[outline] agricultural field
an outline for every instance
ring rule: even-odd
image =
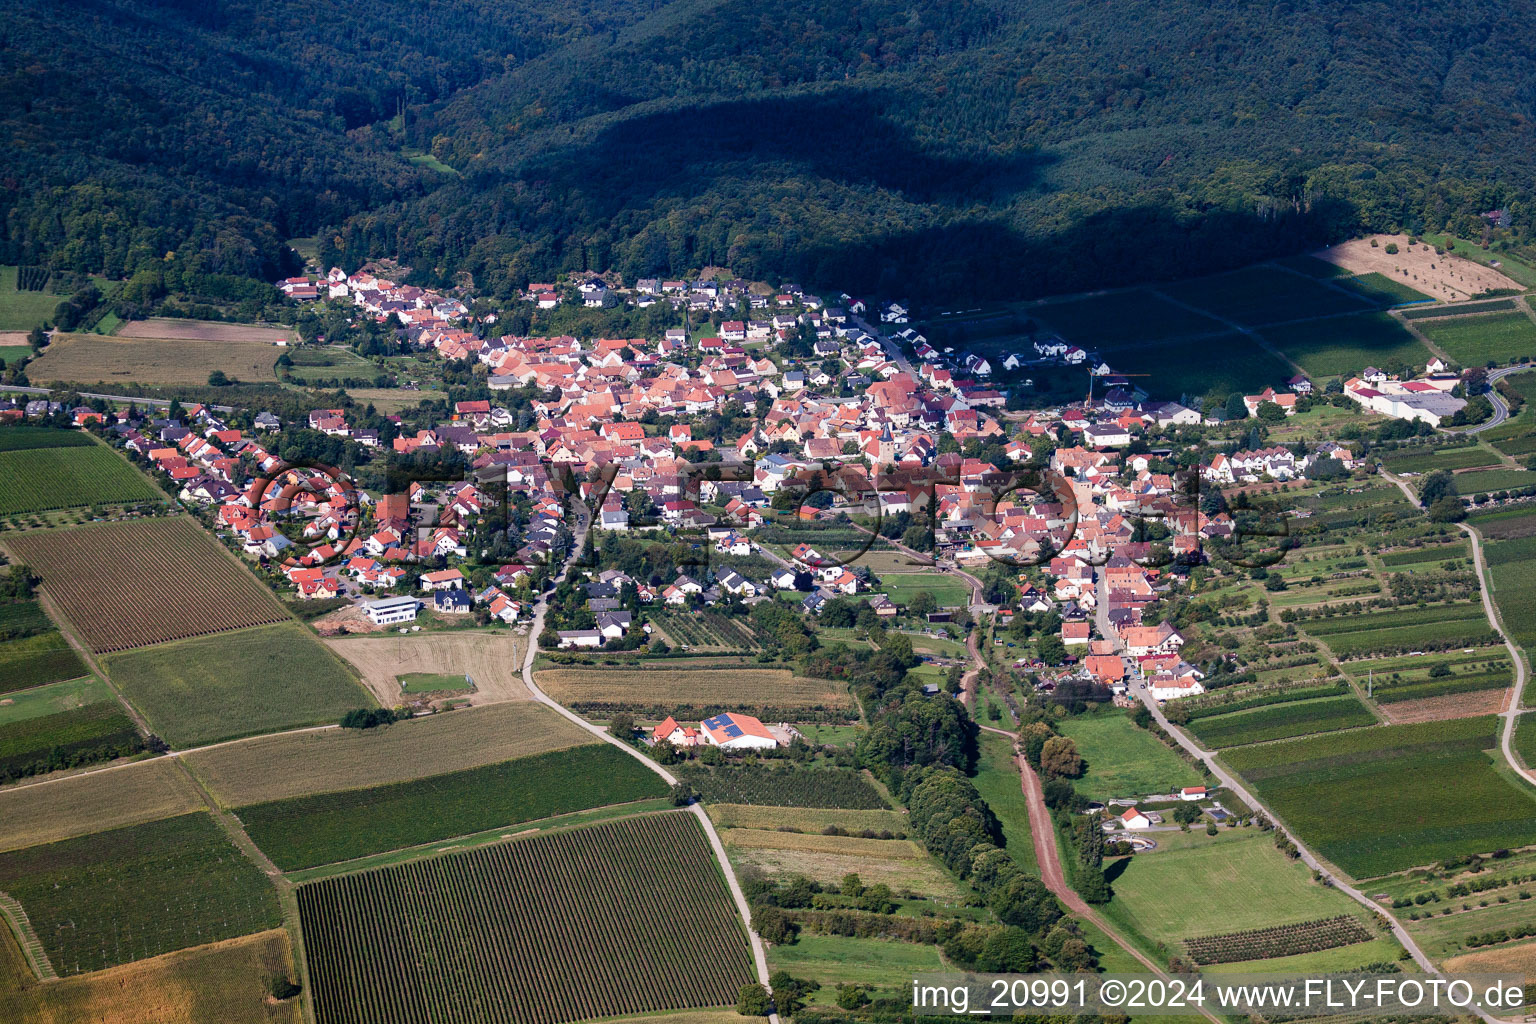
[[[931,594],[941,608],[966,607],[970,602],[971,588],[961,578],[930,572],[883,574],[875,590],[886,594],[890,600],[900,605],[907,605],[917,593],[926,592]]]
[[[745,711],[769,718],[791,718],[800,713],[821,711],[852,712],[853,702],[843,683],[797,676],[789,670],[751,667],[722,667],[719,663],[700,665],[695,661],[675,659],[622,668],[552,668],[539,671],[534,678],[541,689],[558,702],[582,713],[648,709],[700,718],[723,711]]]
[[[1349,672],[1358,683],[1369,684],[1374,699],[1379,705],[1455,694],[1463,695],[1477,691],[1506,689],[1512,681],[1512,673],[1505,648],[1500,645],[1450,653],[1396,658],[1373,659],[1348,663]]]
[[[31,565],[42,576],[44,589],[89,648],[102,653],[286,620],[288,616],[279,601],[190,518],[175,517],[96,525],[67,530],[36,531],[14,536],[6,542],[17,558]]]
[[[315,387],[317,382],[327,385],[331,382],[350,379],[363,379],[371,382],[376,377],[384,374],[384,370],[351,349],[343,346],[305,347],[293,348],[285,353],[293,364],[285,370],[285,376],[294,383]]]
[[[1411,303],[1427,303],[1435,300],[1407,284],[1380,272],[1371,272],[1341,279],[1335,282],[1341,287],[1360,295],[1372,304],[1387,307]]]
[[[248,383],[276,383],[274,365],[281,350],[269,344],[244,341],[211,343],[199,340],[125,337],[58,333],[38,357],[25,368],[32,383],[46,385],[71,383],[124,389],[128,385],[157,386],[205,386],[211,373],[219,370],[232,380]]]
[[[187,754],[184,761],[222,807],[232,807],[402,782],[425,776],[435,776],[590,743],[592,735],[545,706],[531,703],[508,703],[432,715],[368,730],[334,729],[261,737]]]
[[[540,1024],[678,1009],[733,1005],[741,985],[755,979],[745,932],[700,824],[687,813],[665,813],[563,831],[299,887],[298,897],[317,1024],[369,1024],[382,1020],[493,1021]],[[661,926],[655,908],[672,907],[685,927]],[[534,962],[538,970],[516,969]]]
[[[125,322],[115,333],[120,337],[205,341],[221,343],[256,343],[272,346],[284,341],[293,342],[297,338],[293,329],[279,326],[272,327],[255,325],[173,318],[153,318],[145,320]]]
[[[0,640],[0,695],[62,680],[75,679],[88,673],[79,656],[43,612],[37,603],[29,601],[0,606],[0,637],[7,637]]]
[[[1352,658],[1374,653],[1400,653],[1417,648],[1427,650],[1484,645],[1489,642],[1491,631],[1481,604],[1468,603],[1334,616],[1301,620],[1296,625],[1305,633],[1323,641],[1339,658]]]
[[[1355,878],[1372,877],[1467,853],[1516,848],[1536,841],[1536,801],[1497,771],[1488,751],[1496,747],[1496,719],[1485,717],[1370,728],[1229,750],[1220,755],[1302,839]]]
[[[1469,316],[1419,323],[1419,330],[1450,357],[1464,367],[1481,366],[1491,361],[1501,364],[1508,363],[1521,356],[1536,357],[1536,325],[1523,311],[1513,311],[1473,317]]]
[[[524,640],[512,634],[475,631],[456,631],[395,636],[355,636],[327,639],[322,642],[356,669],[362,681],[382,706],[393,706],[401,701],[401,675],[420,673],[456,674],[461,678],[466,673],[473,678],[475,692],[467,698],[474,704],[513,701],[527,701],[531,698],[520,672]]]
[[[446,392],[428,389],[413,390],[400,388],[347,388],[347,393],[362,406],[373,405],[378,413],[385,415],[396,414],[415,407],[426,401],[444,401],[448,397]]]
[[[1326,284],[1273,267],[1255,266],[1228,273],[1158,286],[1161,293],[1247,327],[1254,327],[1304,318],[1356,312],[1365,308],[1362,300]]]
[[[668,790],[661,778],[637,759],[604,742],[545,753],[407,782],[283,800],[236,808],[236,812],[253,840],[282,870],[295,870],[356,858],[600,806],[663,796]]]
[[[0,517],[82,506],[164,502],[165,496],[135,468],[113,451],[95,444],[88,447],[40,447],[0,452]]]
[[[1438,446],[1431,448],[1409,448],[1390,453],[1382,459],[1384,467],[1395,474],[1415,473],[1424,474],[1440,469],[1455,470],[1497,465],[1500,461],[1497,454],[1476,445],[1466,446]]]
[[[1043,322],[1069,341],[1093,346],[1108,351],[1192,335],[1220,333],[1225,329],[1220,322],[1185,309],[1145,289],[1133,289],[1094,296],[1035,304],[1028,309],[1029,315]]]
[[[9,850],[59,841],[89,833],[152,821],[202,809],[204,805],[191,779],[173,760],[161,758],[100,772],[52,780],[46,785],[22,785],[0,789],[0,850]]]
[[[776,830],[728,829],[720,835],[734,864],[775,875],[803,875],[821,883],[836,883],[849,873],[857,873],[865,884],[886,884],[895,893],[949,900],[961,896],[960,886],[921,846],[910,840],[867,839],[860,837],[781,832]]]
[[[1232,333],[1125,349],[1113,353],[1113,365],[1121,372],[1148,375],[1143,384],[1150,392],[1190,396],[1190,402],[1203,395],[1224,395],[1234,391],[1254,393],[1295,373],[1289,365],[1242,334]]]
[[[1359,908],[1348,897],[1311,880],[1309,869],[1275,849],[1270,835],[1249,827],[1235,831],[1225,829],[1216,837],[1170,833],[1155,836],[1163,848],[1106,863],[1115,894],[1106,911],[1111,919],[1178,953],[1183,943],[1201,936],[1247,931],[1350,914]]]
[[[858,809],[886,809],[888,805],[864,772],[840,768],[772,768],[759,765],[711,767],[693,763],[680,766],[676,774],[696,787],[704,801],[714,803],[764,805],[782,807]]]
[[[473,679],[469,674],[423,673],[406,673],[399,676],[398,681],[403,694],[428,694],[470,691],[474,689]]]
[[[304,1019],[299,997],[277,1001],[270,997],[269,979],[297,977],[286,931],[276,929],[168,954],[76,978],[41,983],[31,973],[9,930],[0,926],[0,1020],[46,1024],[143,1024],[147,1021],[163,1024],[298,1024]]]
[[[20,287],[19,272],[21,268],[15,265],[2,265],[0,269],[0,331],[19,331],[24,332],[51,320],[58,305],[70,297],[45,290],[49,281],[44,280],[42,288],[37,288],[35,281],[29,281],[26,290]]]
[[[68,691],[58,696],[65,710],[56,710],[47,693],[39,700],[24,700],[0,707],[0,782],[138,753],[146,747],[142,735],[120,705],[105,687],[98,684],[79,687],[63,682]]]
[[[1458,495],[1469,497],[1479,494],[1486,494],[1497,491],[1536,487],[1536,472],[1514,469],[1491,469],[1489,470],[1476,470],[1456,474],[1453,478],[1455,491]]]
[[[1401,315],[1405,319],[1413,321],[1511,311],[1519,308],[1513,297],[1472,302],[1468,302],[1402,311]]]
[[[756,628],[748,619],[728,616],[712,610],[707,609],[697,612],[681,612],[669,610],[651,613],[650,620],[674,646],[685,645],[691,649],[701,651],[732,652],[752,651],[762,648]]]
[[[290,622],[211,637],[205,637],[112,655],[103,661],[109,676],[160,737],[176,749],[300,726],[335,723],[346,711],[370,705],[367,693],[354,681],[346,666],[302,627]]]
[[[1369,942],[1376,937],[1358,918],[1346,915],[1308,922],[1219,935],[1203,936],[1185,941],[1185,946],[1194,962],[1201,965],[1261,960],[1298,955]]]
[[[0,427],[0,452],[5,452],[44,448],[83,447],[93,447],[97,444],[88,433],[78,430],[18,424]]]
[[[0,854],[0,888],[21,903],[55,971],[62,976],[84,973],[279,926],[281,919],[275,892],[266,877],[232,845],[229,839],[205,812],[191,814]]]
[[[839,827],[854,835],[865,831],[901,833],[907,829],[907,820],[903,811],[884,809],[841,809],[807,808],[741,804],[709,803],[706,808],[713,822],[720,828],[763,829],[787,828],[812,833],[820,833],[829,827]]]
[[[837,985],[852,984],[879,987],[889,986],[893,980],[914,974],[943,971],[946,967],[938,947],[913,943],[823,935],[801,935],[794,944],[773,946],[768,953],[771,970],[786,970],[793,976],[819,981],[824,990],[815,994],[822,1001],[829,1001]]]
[[[1396,357],[1413,366],[1423,366],[1431,354],[1389,314],[1368,312],[1265,329],[1264,335],[1276,348],[1301,366],[1313,379],[1331,376],[1350,376],[1370,365],[1379,365]]]
[[[1091,800],[1172,792],[1182,787],[1201,784],[1201,775],[1151,733],[1136,726],[1126,714],[1117,710],[1062,718],[1057,725],[1061,734],[1073,739],[1086,765],[1085,775],[1075,783],[1079,793]]]
[[[1187,726],[1208,750],[1370,725],[1377,720],[1352,694],[1291,702],[1201,718]]]
[[[1536,575],[1529,570],[1536,553],[1536,536],[1522,536],[1515,539],[1492,541],[1484,549],[1492,592],[1504,625],[1513,641],[1527,653],[1536,651]],[[1506,520],[1499,525],[1511,533],[1536,521],[1536,517],[1524,521]],[[1529,704],[1532,683],[1528,681],[1525,703]]]

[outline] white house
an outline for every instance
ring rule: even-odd
[[[459,569],[446,569],[440,571],[423,574],[421,578],[421,588],[428,591],[437,591],[464,587],[464,578]]]
[[[778,741],[757,718],[745,714],[727,713],[702,721],[700,726],[708,743],[726,750],[768,749],[778,746]]]
[[[423,603],[413,597],[393,597],[369,602],[364,605],[365,612],[371,621],[377,625],[390,625],[415,621]]]
[[[1207,787],[1201,786],[1183,787],[1180,792],[1180,800],[1188,802],[1194,802],[1204,799],[1207,795]]]
[[[1150,828],[1152,824],[1151,820],[1136,808],[1131,807],[1117,817],[1122,827],[1129,830],[1142,830]]]
[[[557,632],[559,648],[586,647],[594,648],[601,646],[604,638],[602,633],[594,628],[589,630],[570,630]]]

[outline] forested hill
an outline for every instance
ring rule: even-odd
[[[287,0],[0,0],[0,263],[31,262],[120,276],[173,250],[196,271],[272,277],[286,263],[284,241],[390,200],[425,194],[443,175],[415,167],[403,157],[388,123],[401,105],[431,104],[565,42],[623,25],[641,12],[631,0],[549,3],[538,0],[377,0],[320,4]]]
[[[628,29],[580,42],[464,92],[415,125],[419,140],[467,175],[460,185],[350,224],[345,245],[353,257],[404,236],[419,266],[471,267],[483,285],[508,287],[561,270],[614,266],[633,276],[719,263],[747,276],[784,276],[899,294],[969,296],[1067,290],[1135,276],[1183,274],[1208,262],[1236,262],[1369,226],[1453,226],[1475,234],[1485,210],[1524,203],[1536,158],[1531,129],[1536,6],[1510,0],[1412,0],[1384,2],[1209,0],[941,0],[925,4],[800,0],[678,0]]]
[[[1250,261],[1370,227],[1481,233],[1484,210],[1509,209],[1518,239],[1535,235],[1536,6],[1521,0],[1091,0],[589,0],[584,4],[450,0],[300,5],[292,1],[0,3],[0,128],[7,142],[0,184],[0,260],[123,274],[172,250],[209,272],[271,274],[283,264],[280,240],[325,226],[321,255],[353,265],[370,256],[402,256],[425,282],[471,271],[479,288],[504,293],[565,270],[618,269],[631,278],[724,264],[743,275],[953,299],[1061,291]],[[428,151],[459,174],[417,168],[401,155],[404,147]]]

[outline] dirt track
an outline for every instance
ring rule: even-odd
[[[401,703],[401,690],[396,677],[404,673],[469,673],[477,689],[467,697],[474,705],[533,699],[519,674],[525,638],[504,633],[449,632],[326,639],[324,643],[358,669],[364,684],[386,708]]]
[[[1458,256],[1437,254],[1432,246],[1422,243],[1411,246],[1407,235],[1378,235],[1343,243],[1315,252],[1314,256],[1357,274],[1378,273],[1442,301],[1466,299],[1485,291],[1500,289],[1524,290],[1521,286],[1498,271]],[[1393,254],[1386,253],[1388,243],[1395,243],[1399,251]],[[1370,245],[1373,239],[1378,242],[1377,248]]]

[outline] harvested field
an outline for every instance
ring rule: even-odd
[[[196,639],[118,654],[105,660],[107,671],[127,699],[143,714],[157,734],[174,747],[184,748],[287,728],[336,723],[348,710],[368,706],[369,700],[340,659],[329,653],[308,631],[294,623],[281,623],[236,633]]]
[[[1367,238],[1348,241],[1313,253],[1316,258],[1335,264],[1359,275],[1379,273],[1396,282],[1403,283],[1438,300],[1453,301],[1470,298],[1485,291],[1507,289],[1522,291],[1522,286],[1498,271],[1452,254],[1437,255],[1433,246],[1423,243],[1411,245],[1408,235],[1374,235]],[[1389,254],[1385,249],[1394,243],[1399,251]],[[1372,248],[1372,239],[1379,244]]]
[[[410,673],[469,674],[475,682],[475,692],[466,697],[473,704],[531,700],[520,671],[525,641],[523,637],[477,632],[459,632],[403,636],[353,637],[324,640],[324,644],[351,664],[382,706],[390,707],[402,702],[402,693],[398,677]]]
[[[168,817],[199,809],[204,805],[191,780],[172,759],[158,759],[48,782],[0,789],[0,850],[18,849]]]
[[[1502,711],[1508,699],[1508,688],[1497,688],[1379,705],[1380,709],[1392,724],[1413,723],[1494,714]]]
[[[0,926],[0,1020],[45,1024],[216,1024],[299,1024],[303,1017],[300,999],[270,1000],[266,981],[274,977],[297,978],[286,931],[276,929],[168,954],[83,977],[40,983],[32,976],[10,932]]]
[[[24,450],[0,451],[0,516],[5,516],[100,504],[164,503],[166,496],[137,470],[116,453],[99,445],[69,447],[29,448]]]
[[[218,370],[231,379],[249,383],[277,382],[274,365],[281,350],[270,344],[243,341],[212,343],[197,340],[119,337],[76,334],[55,334],[52,342],[27,367],[28,378],[35,384],[77,383],[122,386],[126,384],[206,386],[210,374]]]
[[[736,668],[693,668],[680,660],[665,664],[649,663],[629,668],[563,668],[542,670],[535,676],[538,685],[556,701],[580,711],[600,711],[624,709],[676,708],[676,713],[693,717],[725,711],[751,711],[771,714],[824,710],[846,711],[852,707],[852,700],[843,683],[796,676],[788,669]]]
[[[401,722],[373,730],[339,729],[257,738],[190,754],[184,759],[222,806],[230,807],[393,783],[456,771],[587,743],[592,736],[551,710],[539,704],[521,703],[470,709]]]
[[[691,814],[669,813],[620,820],[301,886],[298,899],[318,1024],[370,1024],[381,1021],[505,1022],[540,1024],[676,1009],[729,1005],[754,974],[746,936],[703,831]],[[663,905],[675,907],[684,926],[660,927],[655,909]]]
[[[153,318],[148,320],[130,321],[122,324],[116,332],[116,337],[191,340],[225,342],[248,342],[274,345],[281,341],[295,341],[294,330],[284,327],[273,327],[171,318]]]
[[[1536,941],[1463,954],[1446,960],[1441,964],[1447,972],[1462,974],[1471,973],[1536,975]]]
[[[775,876],[799,874],[824,883],[839,882],[847,873],[857,873],[866,885],[884,883],[897,893],[908,892],[939,898],[956,897],[960,892],[960,886],[915,843],[905,840],[869,840],[851,837],[811,835],[747,829],[727,829],[720,833],[734,864],[755,867]]]
[[[908,823],[905,813],[892,810],[858,810],[760,806],[756,805],[711,803],[707,808],[711,818],[719,828],[760,829],[794,828],[817,833],[832,825],[855,833],[866,830],[900,832],[906,830]]]
[[[42,576],[44,594],[51,598],[88,646],[101,653],[286,620],[289,616],[273,595],[190,518],[174,517],[25,533],[7,540],[8,546]]]

